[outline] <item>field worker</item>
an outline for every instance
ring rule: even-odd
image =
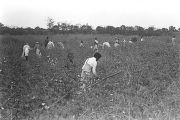
[[[114,45],[114,47],[118,47],[119,45],[119,39],[116,39]]]
[[[175,45],[175,36],[172,37],[172,43],[174,47]]]
[[[28,56],[29,52],[31,49],[28,43],[27,43],[23,46],[23,50],[22,57],[25,57],[26,61],[28,61]]]
[[[63,49],[64,49],[64,44],[61,42],[56,43]]]
[[[142,35],[140,41],[144,41],[144,39]]]
[[[124,38],[123,43],[124,48],[126,45],[126,40]]]
[[[134,43],[130,40],[131,41],[127,41],[131,44]]]
[[[40,47],[39,42],[36,42],[35,47],[34,45],[35,52],[36,50],[36,55],[40,58],[42,55],[40,51]]]
[[[54,48],[54,43],[51,41],[49,41],[47,45],[47,49],[51,49]]]
[[[87,59],[84,64],[82,68],[81,79],[82,82],[84,82],[81,88],[84,89],[85,87],[85,83],[89,82],[88,81],[88,79],[93,78],[93,76],[97,77],[96,69],[97,65],[97,61],[101,58],[101,54],[97,52],[96,52],[93,57]]]
[[[94,50],[96,52],[98,52],[98,43],[99,43],[97,39],[98,38],[95,38],[94,45],[93,51]]]
[[[45,48],[46,48],[49,42],[48,36],[47,36],[44,42]]]
[[[99,43],[96,37],[95,38],[94,44],[98,44]]]
[[[103,50],[106,45],[109,49],[111,46],[109,42],[105,42],[102,44]]]
[[[115,39],[115,43],[119,43],[119,40],[116,36]]]
[[[80,46],[80,47],[84,47],[83,42],[81,39]]]
[[[114,47],[118,47],[120,45],[118,43],[114,43]]]

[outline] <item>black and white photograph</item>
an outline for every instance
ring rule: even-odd
[[[180,120],[180,0],[0,0],[0,120]]]

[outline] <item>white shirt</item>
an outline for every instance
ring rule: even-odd
[[[64,50],[64,46],[62,42],[58,42],[58,43]],[[54,46],[54,45],[53,44],[53,46]]]
[[[48,49],[52,48],[53,46],[54,48],[54,43],[51,41],[49,41],[48,44]]]
[[[28,45],[24,45],[23,49],[25,56],[28,56],[30,48],[30,46]]]
[[[141,41],[144,41],[143,37],[142,39],[141,37]]]
[[[172,38],[172,42],[176,41],[175,40],[175,38]]]
[[[115,43],[119,43],[119,40],[115,40]]]
[[[96,74],[96,70],[97,62],[95,57],[90,57],[92,58],[88,58],[85,62],[82,68],[82,70],[86,71],[87,72],[92,72],[95,76]]]
[[[117,43],[115,43],[114,46],[115,47],[119,46],[119,44]]]
[[[98,42],[99,41],[95,40],[95,43],[98,44]]]
[[[110,42],[105,42],[104,41],[103,46],[111,47],[109,43]]]

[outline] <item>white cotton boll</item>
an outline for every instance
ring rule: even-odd
[[[45,106],[45,109],[49,109],[49,106]]]
[[[35,99],[37,97],[33,96],[32,99]]]
[[[43,107],[45,104],[46,103],[42,103]]]
[[[129,43],[134,43],[131,41],[129,41]]]

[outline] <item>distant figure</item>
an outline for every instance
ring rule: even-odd
[[[29,52],[31,49],[28,43],[26,43],[23,47],[22,57],[25,57],[25,60],[28,61],[28,58]]]
[[[175,46],[175,39],[176,39],[174,35],[172,38],[172,45]]]
[[[64,49],[64,44],[61,42],[56,43],[63,49]]]
[[[116,39],[114,45],[114,47],[118,47],[120,44],[119,43],[119,39]]]
[[[123,47],[126,47],[126,44],[127,42],[124,38],[123,43]]]
[[[74,54],[72,52],[68,52],[67,57],[67,58],[66,62],[65,67],[69,70],[74,67],[75,67],[74,60]]]
[[[144,39],[142,35],[140,41],[144,41]]]
[[[51,41],[49,41],[47,45],[47,49],[51,49],[55,47],[53,42]]]
[[[98,52],[98,43],[99,43],[96,37],[94,43],[94,49],[93,47],[94,52]]]
[[[48,36],[47,36],[44,42],[45,48],[46,48],[49,42]]]
[[[132,44],[133,42],[130,40],[131,41],[127,41]]]
[[[115,43],[119,43],[119,40],[116,36],[115,39]]]
[[[84,47],[83,42],[81,39],[80,46],[80,47]]]
[[[111,47],[110,43],[108,42],[104,42],[102,45],[103,50],[105,46],[109,48]]]
[[[34,45],[35,52],[36,50],[36,55],[40,58],[42,55],[40,51],[40,47],[39,42],[36,42],[35,47]]]
[[[96,69],[97,65],[97,61],[101,58],[101,54],[99,53],[95,53],[93,57],[87,59],[84,64],[82,68],[81,79],[82,82],[86,82],[82,85],[81,89],[82,87],[84,89],[85,88],[85,84],[88,80],[94,76],[97,77]]]
[[[94,44],[98,44],[99,43],[96,37],[95,36]]]

